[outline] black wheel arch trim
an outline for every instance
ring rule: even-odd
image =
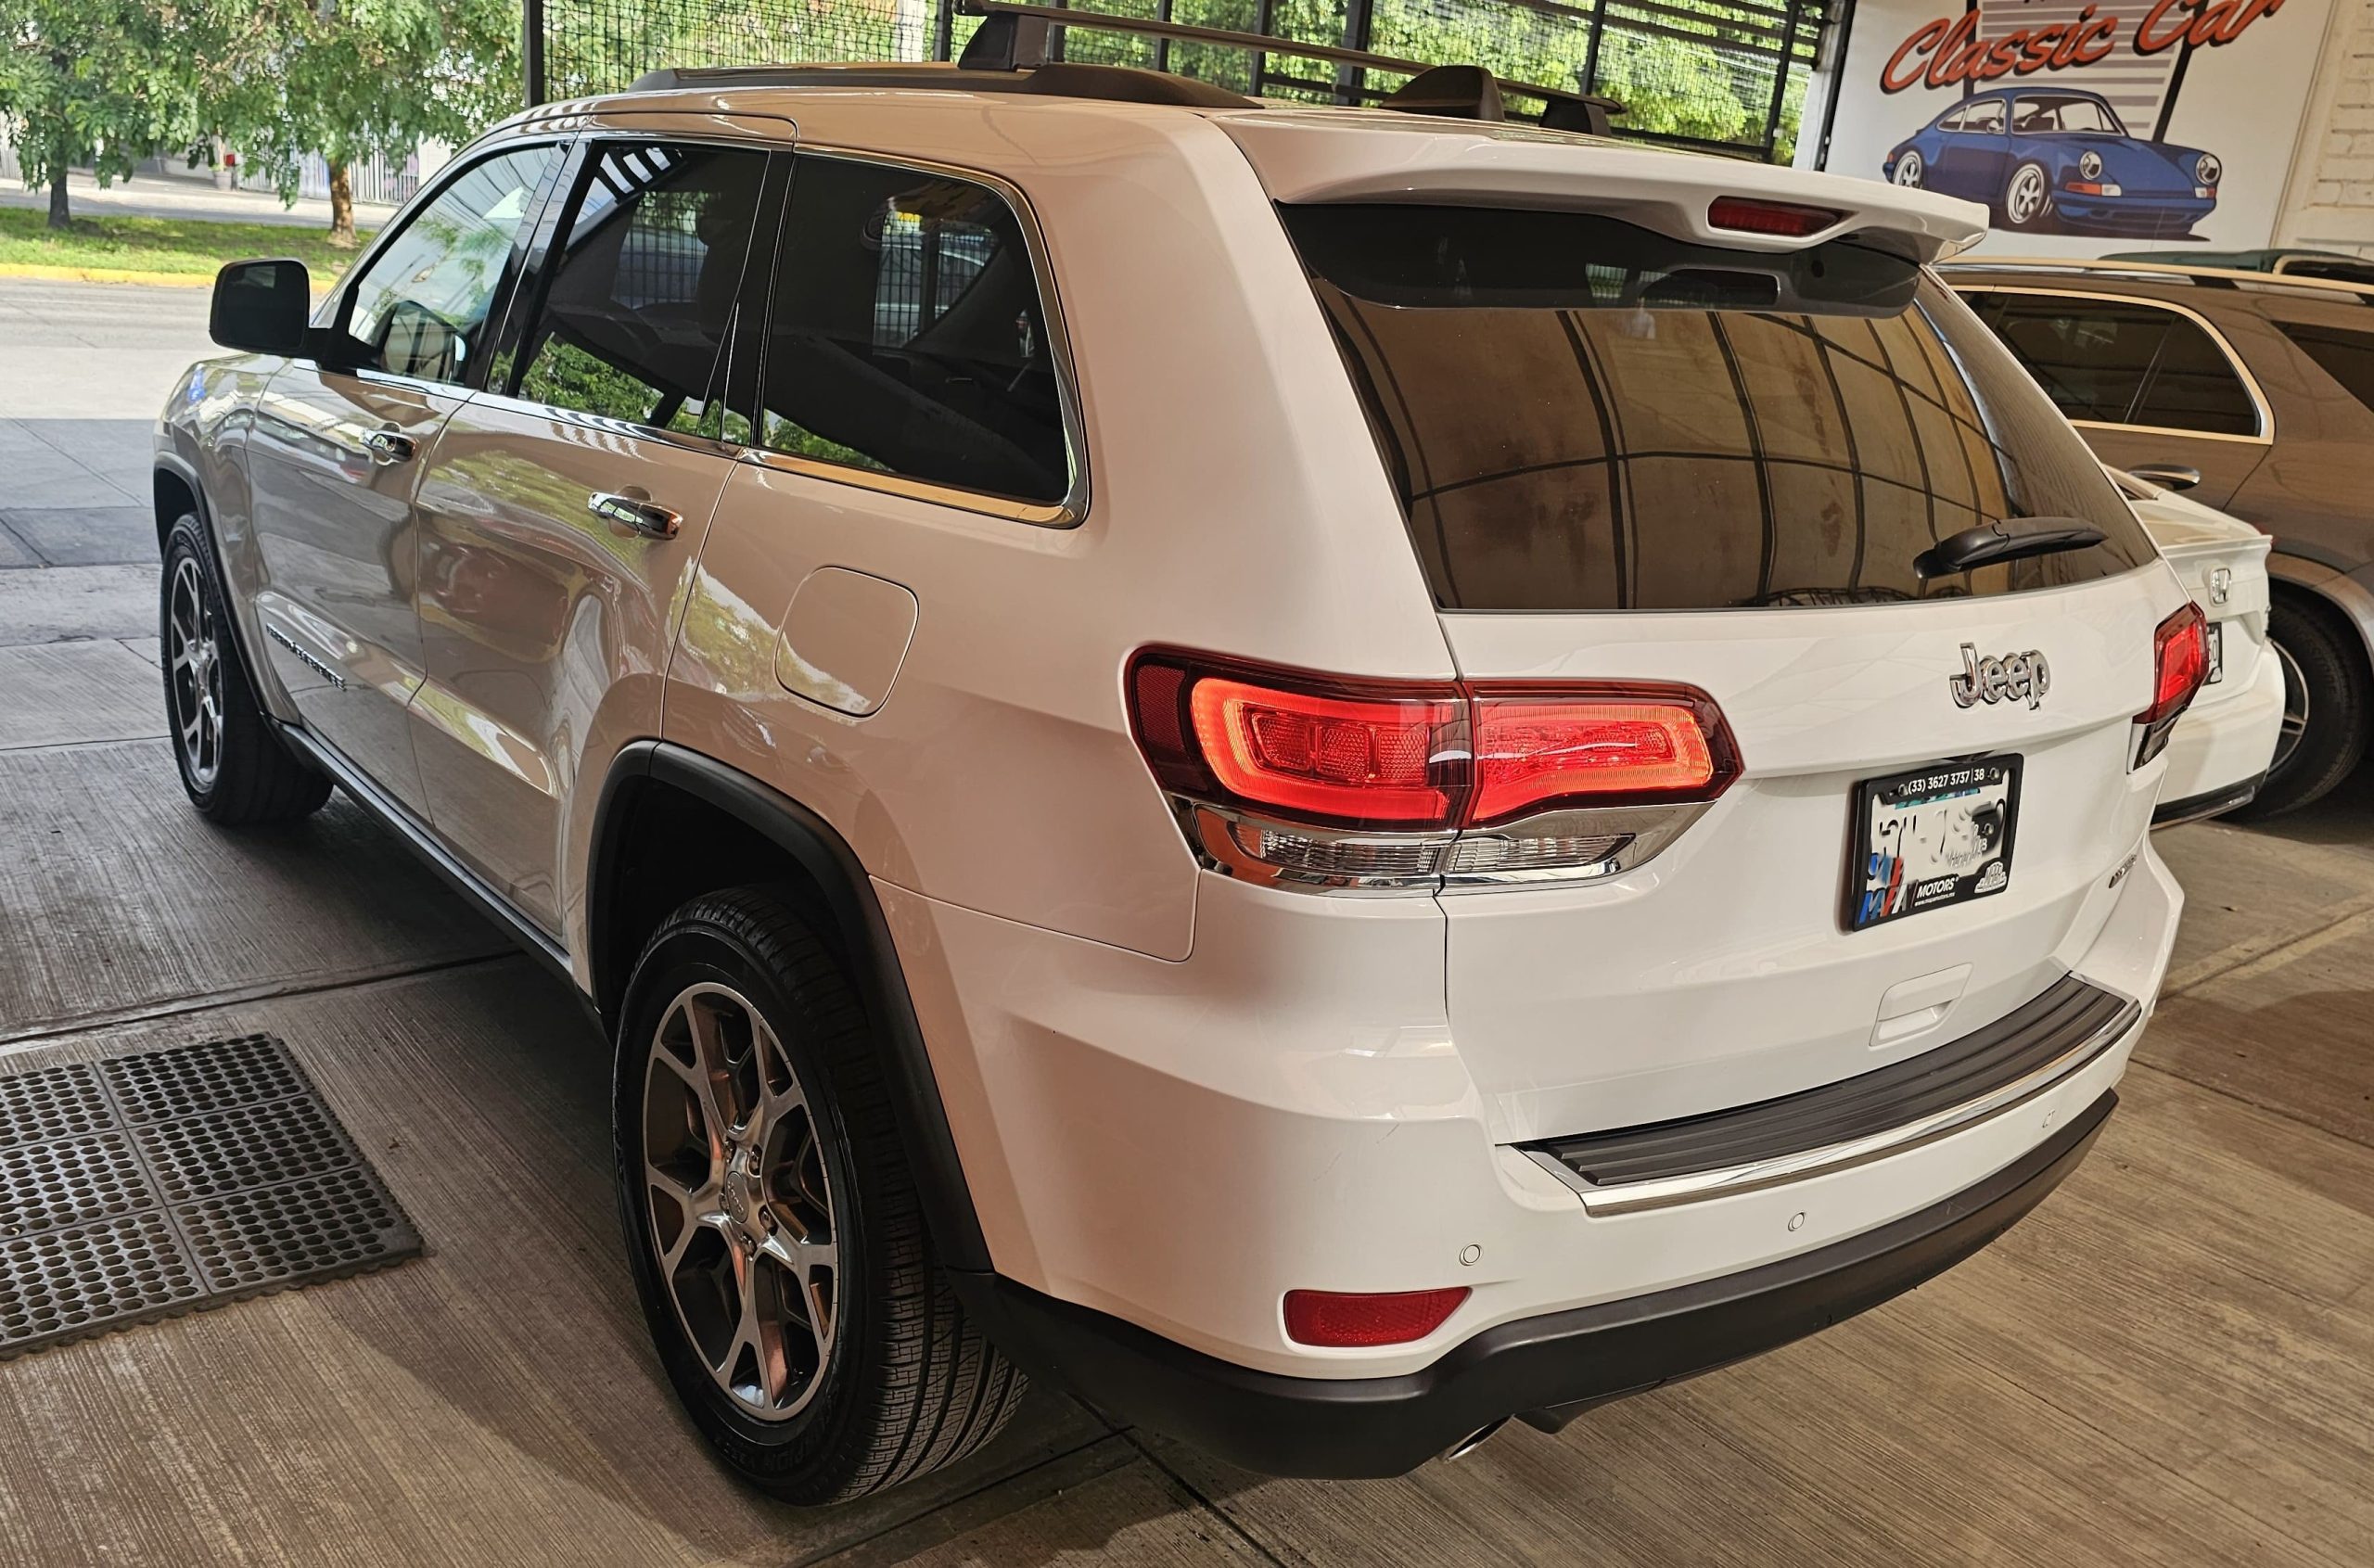
[[[753,777],[702,754],[663,741],[643,740],[622,746],[605,780],[595,810],[586,878],[590,971],[597,1009],[613,1028],[634,954],[612,951],[600,917],[617,885],[624,829],[637,793],[654,784],[679,789],[726,813],[789,854],[821,891],[880,1044],[893,1086],[893,1104],[939,1263],[951,1271],[986,1273],[991,1264],[903,973],[882,911],[862,861],[839,834],[818,814]]]
[[[1923,1283],[1989,1244],[2041,1202],[2082,1160],[2118,1101],[2108,1089],[2012,1164],[1930,1206],[1857,1235],[1746,1270],[1648,1294],[1502,1323],[1475,1334],[1416,1372],[1378,1378],[1312,1379],[1257,1370],[1211,1357],[1104,1313],[1053,1298],[995,1274],[952,1277],[968,1316],[1024,1370],[1074,1393],[1108,1420],[1165,1432],[1246,1469],[1282,1475],[1347,1479],[1398,1476],[1511,1415],[1553,1432],[1587,1408],[1725,1366],[1829,1327]]]
[[[218,530],[207,493],[194,465],[177,452],[160,450],[153,454],[152,473],[167,473],[189,493],[210,558],[209,564],[218,586],[227,599],[230,595],[230,579],[225,569]],[[259,681],[259,667],[246,637],[238,606],[227,604],[230,641],[243,676],[261,710],[280,728],[282,722],[273,716],[263,695],[271,689]],[[158,527],[160,554],[171,533],[170,520]]]

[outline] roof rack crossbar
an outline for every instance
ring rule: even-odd
[[[1037,21],[1042,29],[1058,27],[1152,36],[1176,42],[1197,43],[1422,78],[1436,65],[1340,46],[1167,20],[1080,10],[1067,6],[1011,3],[1002,0],[960,0],[961,12],[984,18],[982,32],[1007,18],[1017,30],[1025,21]],[[1543,102],[1542,124],[1550,128],[1609,134],[1611,116],[1624,111],[1618,102],[1600,96],[1495,77],[1498,89]],[[1447,113],[1449,109],[1436,106],[1418,112]],[[1017,56],[1017,64],[998,69],[1019,69],[1027,62]],[[1423,96],[1432,102],[1441,96],[1432,91]],[[964,63],[974,64],[968,44]],[[1384,107],[1395,107],[1388,94]]]

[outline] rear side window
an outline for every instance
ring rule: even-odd
[[[2278,320],[2275,325],[2363,406],[2374,410],[2374,334]]]
[[[640,142],[595,144],[567,227],[546,267],[550,278],[533,327],[521,349],[520,396],[535,402],[656,427],[727,436],[718,402],[721,354],[753,234],[765,154],[753,150]]]
[[[778,266],[763,376],[761,441],[785,454],[1029,503],[1054,504],[1067,496],[1072,478],[1061,394],[1044,303],[1017,216],[1000,195],[978,184],[904,168],[805,155],[797,161]]]
[[[1438,604],[1461,610],[1623,610],[1827,605],[2016,592],[2121,573],[2152,557],[2150,542],[2080,440],[1961,304],[1907,259],[1844,242],[1775,256],[1698,247],[1597,215],[1464,208],[1335,205],[1283,209],[1366,408]],[[2102,529],[2105,544],[1922,581],[1912,559],[1935,542],[1985,522],[2026,516],[2075,516]]]
[[[2185,315],[2151,303],[2039,293],[1972,292],[1968,300],[2070,419],[2229,435],[2253,435],[2259,428],[2258,413],[2230,357],[2199,324]]]

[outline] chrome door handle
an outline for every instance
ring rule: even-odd
[[[390,465],[410,461],[415,453],[415,445],[412,439],[393,429],[379,429],[369,432],[364,439],[363,444],[378,465]]]
[[[2202,482],[2202,475],[2200,469],[2188,465],[2169,464],[2138,465],[2129,470],[2134,476],[2167,490],[2179,491],[2194,488]]]
[[[662,540],[672,539],[678,532],[683,519],[679,513],[644,498],[613,492],[594,492],[588,497],[587,509],[591,514],[646,537]]]

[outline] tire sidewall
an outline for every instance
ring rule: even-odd
[[[766,964],[733,934],[699,919],[672,921],[647,949],[630,981],[614,1056],[614,1136],[618,1197],[629,1261],[656,1350],[672,1386],[696,1421],[733,1464],[760,1477],[802,1469],[842,1445],[874,1368],[876,1290],[869,1248],[867,1196],[856,1178],[848,1131],[829,1072],[797,1006]],[[804,1410],[785,1421],[765,1421],[747,1413],[718,1386],[684,1334],[670,1288],[661,1280],[641,1179],[644,1091],[651,1040],[665,1009],[683,989],[705,979],[728,986],[746,996],[768,1020],[799,1080],[815,1124],[824,1133],[822,1151],[835,1204],[834,1228],[839,1252],[834,1341],[815,1394]]]
[[[2311,804],[2331,790],[2364,754],[2369,723],[2363,710],[2366,681],[2355,660],[2356,651],[2341,640],[2326,616],[2278,595],[2270,610],[2269,642],[2281,645],[2308,685],[2310,726],[2291,757],[2264,782],[2259,797],[2234,816],[2253,819],[2273,816]]]
[[[234,743],[243,738],[253,705],[232,631],[227,607],[202,524],[194,514],[183,514],[169,529],[160,581],[159,631],[162,689],[171,732],[169,737],[178,773],[191,800],[205,810],[225,785]],[[172,591],[182,559],[195,560],[201,593],[207,599],[207,611],[213,620],[223,668],[222,759],[211,785],[202,785],[194,775],[182,740],[172,658],[172,630],[171,625]]]

